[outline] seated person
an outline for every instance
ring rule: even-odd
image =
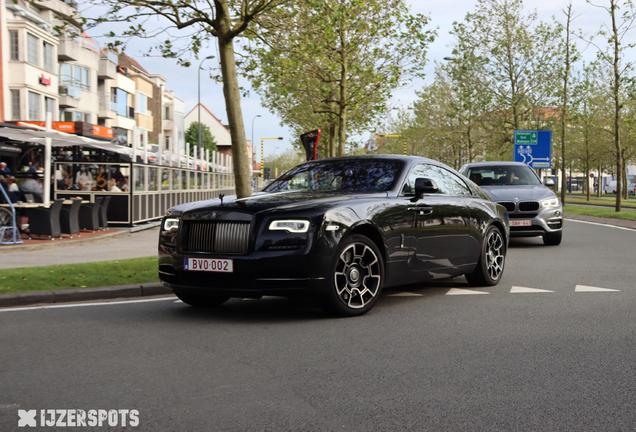
[[[480,184],[482,180],[482,174],[478,173],[474,173],[470,176],[470,180],[474,182],[475,184],[480,185]]]
[[[112,178],[108,180],[108,188],[107,190],[111,192],[122,192],[122,190],[117,186],[116,181],[114,178]]]
[[[6,179],[8,186],[8,191],[9,197],[12,203],[14,203],[18,202],[21,198],[21,194],[17,184],[16,184],[14,176],[8,176]]]
[[[37,202],[42,202],[42,196],[43,192],[41,187],[37,181],[38,177],[37,173],[32,173],[30,178],[28,178],[24,181],[20,187],[20,191],[24,194],[31,194],[35,196]]]

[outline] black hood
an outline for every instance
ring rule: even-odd
[[[271,193],[256,193],[247,198],[238,199],[234,196],[227,196],[222,199],[215,199],[184,204],[171,208],[170,212],[176,215],[184,213],[190,213],[211,210],[239,211],[255,214],[263,211],[299,209],[303,207],[329,207],[353,200],[370,198],[387,197],[388,193],[349,193],[327,192],[286,191]]]

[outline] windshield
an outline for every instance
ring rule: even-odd
[[[466,176],[479,186],[539,185],[542,184],[537,176],[532,169],[526,166],[517,166],[494,165],[492,166],[481,166],[468,168]]]
[[[395,160],[387,160],[371,158],[370,159],[332,160],[323,160],[306,163],[293,168],[275,180],[262,190],[269,192],[273,192],[293,190],[300,191],[331,191],[354,192],[383,192],[390,189],[403,166],[403,162]]]

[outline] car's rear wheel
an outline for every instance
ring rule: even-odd
[[[198,307],[214,307],[219,306],[227,301],[231,297],[221,296],[206,295],[189,291],[179,290],[175,290],[175,295],[182,301],[187,304],[191,306]]]
[[[560,231],[556,233],[546,234],[543,237],[544,246],[545,245],[558,245],[561,243],[562,239],[562,231]]]
[[[323,307],[327,312],[338,316],[347,317],[363,315],[374,307],[380,296],[384,280],[384,263],[378,247],[367,237],[360,235],[352,235],[343,241],[339,248],[332,268],[331,279],[328,293],[324,300]]]
[[[466,278],[471,285],[480,286],[493,286],[499,283],[503,273],[505,261],[506,249],[504,238],[499,229],[495,226],[491,226],[486,233],[482,246],[482,252],[478,262],[477,266],[473,272],[465,275]]]

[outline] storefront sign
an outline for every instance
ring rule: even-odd
[[[52,122],[52,128],[60,132],[71,133],[84,136],[110,140],[117,137],[117,133],[114,129],[92,124],[85,122]],[[21,121],[20,124],[25,125],[29,124],[38,126],[45,127],[45,122],[29,121]]]

